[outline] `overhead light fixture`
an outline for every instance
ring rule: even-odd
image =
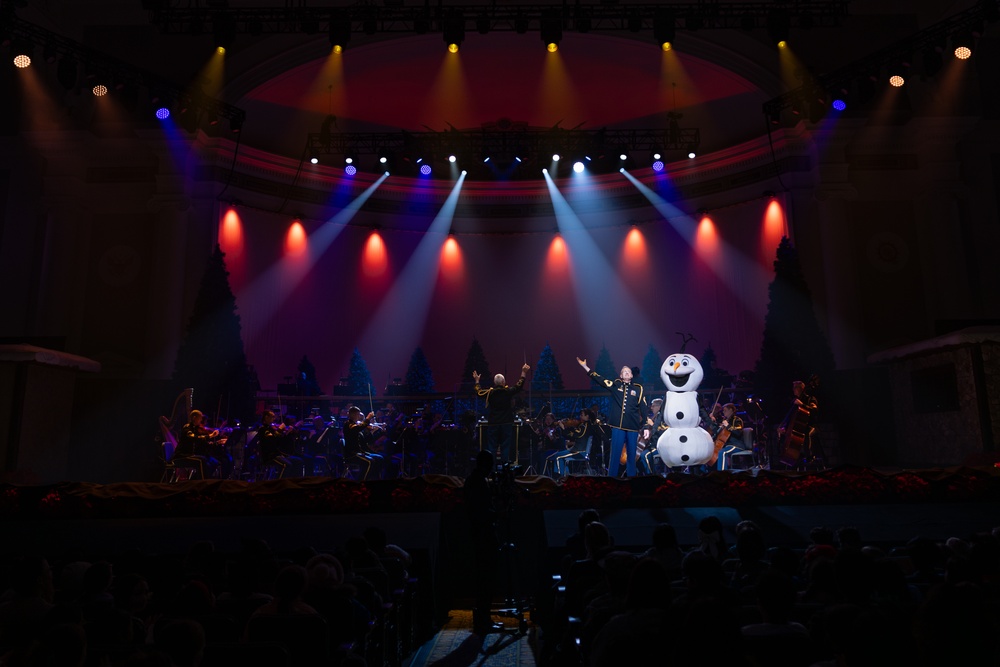
[[[540,23],[541,40],[546,45],[546,49],[550,52],[557,52],[559,44],[562,38],[562,16],[560,10],[545,10],[542,15]]]
[[[445,18],[442,26],[443,38],[450,53],[457,53],[465,37],[465,22],[463,12],[456,10],[452,10]]]
[[[653,29],[654,41],[665,51],[670,50],[672,44],[676,38],[675,13],[671,10],[662,8],[658,8],[654,14],[653,25]]]
[[[766,26],[768,34],[772,42],[777,44],[782,48],[787,45],[790,34],[791,17],[788,10],[779,8],[769,12],[766,17]]]
[[[349,15],[344,12],[334,12],[330,17],[328,29],[328,35],[331,46],[335,52],[340,53],[349,42],[351,38],[352,29],[351,22]]]

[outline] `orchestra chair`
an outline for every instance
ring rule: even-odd
[[[203,457],[194,456],[188,457],[174,457],[177,444],[176,440],[170,432],[170,436],[165,438],[162,444],[162,455],[164,467],[161,477],[161,483],[173,483],[193,479],[205,479]]]
[[[569,457],[565,459],[567,474],[572,475],[586,475],[593,476],[595,473],[591,465],[590,456],[593,438],[588,436],[587,444],[584,452],[573,452]]]

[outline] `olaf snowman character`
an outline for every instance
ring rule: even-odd
[[[660,375],[667,389],[663,410],[664,419],[669,427],[657,440],[657,452],[667,467],[702,465],[709,462],[714,454],[714,442],[710,434],[699,426],[700,416],[697,390],[704,376],[704,371],[699,361],[694,356],[680,352],[669,356],[661,366]]]

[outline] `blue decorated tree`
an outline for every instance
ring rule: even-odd
[[[489,364],[485,356],[484,350],[478,340],[474,337],[467,353],[460,383],[464,386],[471,386],[472,382],[471,378],[473,371],[480,373],[483,377],[486,386],[492,386],[492,374],[490,373]]]
[[[654,392],[665,391],[666,388],[660,376],[660,371],[663,361],[658,352],[651,343],[647,352],[642,361],[642,376],[640,380],[648,394]]]
[[[534,391],[546,392],[550,390],[562,390],[564,387],[562,378],[553,351],[547,342],[540,355],[539,361],[531,380],[531,386]]]
[[[349,365],[348,380],[348,394],[356,396],[362,396],[374,391],[370,374],[367,365],[358,348],[354,348]]]
[[[611,379],[618,377],[618,372],[614,365],[607,347],[603,345],[599,353],[595,363],[590,367],[600,375],[606,378]],[[592,387],[597,387],[596,381],[591,380]]]
[[[408,366],[405,377],[405,382],[408,394],[423,394],[433,392],[434,386],[433,374],[428,361],[421,347],[417,347],[412,354]]]

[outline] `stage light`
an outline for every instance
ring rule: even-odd
[[[483,161],[483,163],[487,163],[489,162],[491,158],[488,156],[486,156]]]
[[[310,163],[314,165],[318,164],[319,162],[319,158],[314,156],[310,158]]]
[[[165,120],[170,117],[170,112],[168,108],[164,107],[161,107],[156,110],[155,115],[159,120]]]
[[[23,54],[18,54],[13,60],[13,64],[17,67],[22,69],[30,66],[31,62],[31,58],[27,55]]]
[[[542,168],[542,172],[543,174],[547,174],[548,172],[547,168]]]
[[[554,162],[558,162],[560,159],[560,155],[558,154],[553,154],[552,157],[552,161]]]
[[[971,57],[972,53],[970,48],[965,46],[960,46],[955,49],[954,54],[957,59],[965,60]]]
[[[973,43],[974,43],[972,31],[966,30],[958,30],[952,36],[952,43],[954,50],[954,54],[956,57],[964,60],[971,56]],[[964,57],[959,55],[960,50]],[[963,55],[967,53],[969,55]]]
[[[459,173],[463,176],[467,175],[467,170],[463,170]]]
[[[832,104],[833,108],[838,111],[842,111],[846,109],[846,102],[840,99],[835,99]]]
[[[461,44],[464,40],[465,32],[464,14],[460,11],[452,10],[445,18],[442,25],[443,39],[448,46],[448,52],[453,53],[458,52]]]
[[[653,30],[654,42],[660,45],[663,51],[667,51],[671,49],[671,44],[676,38],[676,30],[675,15],[673,11],[659,7],[654,14],[653,25]]]
[[[352,29],[350,16],[343,12],[336,12],[331,15],[328,28],[328,35],[330,43],[333,48],[334,53],[341,53],[343,49],[350,41]]]
[[[694,151],[690,151],[688,154],[688,158],[690,159],[694,159],[696,157],[696,153]]]
[[[542,14],[540,21],[540,29],[541,39],[549,52],[556,52],[562,37],[562,18],[560,10],[545,10]]]
[[[791,19],[789,11],[785,9],[775,9],[767,14],[766,19],[766,27],[768,34],[773,42],[778,44],[779,48],[785,48],[789,39]]]
[[[385,164],[388,162],[388,158],[385,156],[381,156],[379,159],[379,163],[384,165]]]
[[[894,75],[889,78],[889,82],[891,86],[896,87],[901,87],[904,85],[905,81],[903,77],[899,75]]]
[[[101,84],[96,84],[92,89],[92,94],[97,97],[101,97],[107,95],[109,89],[105,85]]]
[[[576,173],[581,173],[583,172],[585,167],[583,163],[584,162],[578,161],[574,163],[573,167],[573,171]]]
[[[627,153],[623,153],[619,154],[619,158],[621,161],[625,161],[629,158],[628,157]]]
[[[687,147],[688,153],[688,158],[693,160],[696,156],[696,146],[692,144]]]
[[[236,36],[237,28],[235,15],[229,12],[222,12],[217,14],[213,18],[212,28],[213,34],[213,40],[219,54],[224,54],[226,50],[232,46]]]
[[[654,172],[659,173],[663,171],[665,167],[663,161],[657,160],[652,164],[652,168]]]
[[[352,157],[346,157],[345,160],[345,164],[350,165],[352,164],[354,160],[353,159]]]
[[[455,155],[449,155],[448,157],[448,161],[451,163],[455,163],[457,159]]]
[[[427,164],[422,164],[419,170],[422,175],[427,176],[431,174],[432,170],[431,166]]]
[[[349,176],[353,176],[357,173],[357,169],[353,164],[348,164],[344,169],[344,173]]]
[[[521,157],[515,156],[515,160],[519,163],[523,162],[522,161]]]
[[[654,160],[660,160],[662,156],[661,155],[659,152],[654,152],[652,156]]]

